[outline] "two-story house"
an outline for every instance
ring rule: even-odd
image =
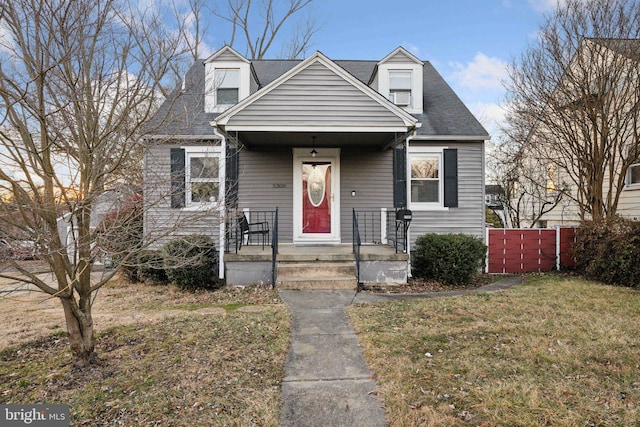
[[[422,61],[400,47],[378,61],[333,60],[318,52],[303,60],[249,60],[226,46],[204,60],[195,63],[182,82],[161,107],[151,124],[145,161],[145,234],[159,245],[177,236],[199,233],[214,237],[223,253],[219,274],[230,284],[269,283],[273,281],[292,287],[310,285],[319,274],[303,271],[324,260],[323,273],[336,278],[334,285],[351,287],[355,282],[405,283],[409,272],[409,254],[417,236],[427,232],[464,233],[484,237],[484,142],[490,137],[430,63]],[[352,266],[350,271],[330,265],[338,263]]]
[[[638,128],[640,93],[638,89],[640,39],[583,38],[568,66],[564,70],[554,89],[547,97],[545,112],[538,116],[537,122],[529,134],[527,144],[522,151],[521,178],[510,196],[512,200],[526,199],[528,203],[518,203],[522,225],[543,228],[552,228],[556,226],[578,226],[583,219],[590,219],[594,204],[606,214],[614,213],[632,219],[640,219],[640,165]],[[603,184],[593,189],[596,174]]]

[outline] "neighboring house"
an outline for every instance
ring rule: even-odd
[[[617,138],[616,144],[612,145],[610,161],[613,167],[604,169],[603,198],[619,196],[616,213],[627,218],[640,219],[640,158],[637,154],[638,110],[637,82],[640,46],[640,39],[603,39],[585,38],[573,60],[579,71],[571,73],[570,83],[561,82],[562,87],[554,102],[565,98],[564,110],[594,113],[589,108],[599,102],[599,98],[611,97],[614,101],[604,101],[602,110],[610,114],[607,124],[592,128],[587,136],[598,140],[597,145],[609,143],[600,139]],[[558,148],[563,142],[562,138],[540,124],[536,124],[529,136],[531,149],[524,150],[520,174],[521,178],[510,195],[512,204],[520,206],[521,225],[525,227],[552,228],[559,226],[578,226],[581,221],[581,211],[577,200],[588,198],[577,190],[581,187],[585,187],[584,183],[576,182],[576,157],[568,157],[569,150],[562,150]],[[569,122],[568,115],[558,114],[560,126],[570,129],[573,134],[583,138],[584,122],[574,126]],[[579,74],[592,74],[588,95],[583,95],[583,86],[574,99],[569,99],[568,93],[572,92],[571,84],[584,86],[587,78]],[[619,74],[629,70],[633,73],[632,77],[623,79]],[[537,144],[543,140],[553,140],[558,144]],[[609,63],[617,64],[611,66],[613,76],[607,75]],[[589,70],[590,64],[598,58],[598,65]],[[606,126],[608,133],[605,138],[600,133]],[[590,152],[590,143],[584,146],[585,152]],[[624,123],[621,130],[616,128],[616,123]],[[616,92],[631,90],[633,94]],[[599,110],[597,120],[602,120]],[[619,117],[624,117],[628,122],[623,122]],[[596,120],[584,113],[590,120]],[[551,147],[543,150],[537,147]],[[524,201],[518,205],[518,198]]]
[[[487,184],[485,187],[485,202],[487,207],[491,209],[498,210],[503,209],[503,202],[504,192],[501,185],[493,184]]]
[[[303,60],[248,60],[227,46],[191,67],[180,88],[173,92],[150,123],[145,160],[145,235],[159,246],[177,236],[203,233],[218,240],[221,252],[226,252],[218,274],[232,284],[271,282],[280,268],[272,258],[271,243],[278,262],[293,260],[293,253],[306,254],[312,261],[333,250],[355,256],[359,282],[406,282],[408,270],[407,253],[419,235],[429,232],[444,233],[455,232],[484,237],[484,142],[490,137],[429,62],[423,62],[400,47],[379,61],[333,60],[318,52]],[[399,208],[412,210],[410,226],[395,219],[407,216]],[[391,248],[387,257],[373,253],[373,248],[382,252],[385,247]]]
[[[118,211],[124,205],[131,202],[136,197],[140,197],[140,187],[125,185],[120,185],[113,188],[107,189],[98,196],[93,203],[91,211],[90,230],[93,232],[98,229],[109,213]],[[77,224],[77,217],[70,212],[67,212],[57,218],[57,230],[61,241],[66,247],[69,258],[73,260],[77,255],[77,246],[76,242],[78,234],[76,230]],[[95,263],[100,264],[104,263],[109,264],[112,262],[101,252],[96,255]]]

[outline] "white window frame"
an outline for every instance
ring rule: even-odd
[[[399,106],[406,107],[411,107],[412,103],[412,70],[408,69],[389,69],[389,97],[390,101]],[[408,87],[397,87],[391,83],[392,79],[392,74],[404,74],[408,75]],[[408,94],[408,99],[407,103],[398,103],[398,94]]]
[[[205,112],[210,113],[221,113],[233,106],[229,104],[217,104],[217,89],[216,72],[220,70],[239,70],[238,93],[238,103],[250,95],[250,87],[251,77],[250,64],[240,61],[212,61],[205,64]]]
[[[444,206],[444,149],[448,147],[409,147],[407,162],[407,197],[409,209],[418,211],[437,210],[449,210],[449,208]],[[412,185],[411,169],[412,159],[415,157],[425,157],[423,156],[434,157],[438,157],[438,202],[414,202],[411,198],[411,183]]]
[[[239,68],[216,68],[214,74],[216,98],[216,105],[228,107],[235,105],[240,99],[240,77],[241,73]],[[218,89],[237,89],[237,98],[235,102],[231,103],[223,103],[218,101]],[[233,72],[237,73],[236,82],[235,86],[225,82],[228,72]]]
[[[407,71],[411,72],[411,87],[410,102],[408,106],[397,106],[412,114],[419,114],[423,113],[423,66],[415,63],[384,63],[379,65],[378,72],[378,92],[388,99],[391,99],[390,82],[390,71]]]
[[[640,168],[640,163],[635,163],[637,164],[633,164],[628,168],[625,183],[625,189],[634,190],[640,189],[640,182],[632,183],[631,181],[632,169],[635,168]]]
[[[185,209],[190,210],[210,209],[219,206],[223,205],[222,201],[223,189],[223,170],[221,162],[224,160],[222,155],[222,148],[218,146],[216,147],[182,147],[185,151]],[[214,157],[218,159],[218,175],[217,179],[211,179],[192,181],[191,174],[191,159],[195,157]],[[192,182],[218,182],[218,193],[216,201],[212,202],[192,202]]]

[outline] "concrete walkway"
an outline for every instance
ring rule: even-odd
[[[281,290],[280,295],[292,312],[292,345],[286,361],[286,375],[282,386],[283,408],[281,425],[286,427],[323,426],[385,426],[385,411],[375,393],[377,387],[371,376],[355,334],[343,309],[354,301],[355,291],[329,290],[304,291]]]
[[[351,304],[422,298],[446,297],[503,290],[521,283],[521,277],[510,277],[476,289],[422,294],[378,294],[362,292],[331,290],[280,290],[279,294],[292,312],[292,345],[287,357],[285,369],[286,375],[282,386],[283,408],[281,425],[285,427],[326,426],[385,426],[386,414],[375,392],[377,387],[371,376],[355,334],[348,320],[344,308]]]

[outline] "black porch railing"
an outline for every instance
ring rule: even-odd
[[[408,228],[408,224],[404,221],[398,218],[398,212],[401,208],[389,208],[387,209],[368,210],[364,209],[353,210],[354,220],[354,229],[357,222],[359,232],[359,236],[362,245],[377,245],[384,244],[394,246],[396,253],[406,253],[408,248],[407,234]],[[355,238],[355,229],[354,231],[354,240]]]
[[[274,290],[276,286],[277,274],[277,259],[279,239],[278,230],[278,208],[276,208],[274,220],[272,230],[273,228],[271,244],[272,252],[272,287]]]
[[[360,233],[357,213],[355,209],[353,209],[352,223],[353,237],[353,251],[355,259],[355,267],[358,291],[361,287],[360,274],[360,251],[362,243]]]
[[[262,248],[272,246],[277,232],[277,207],[275,210],[229,211],[226,220],[226,233],[225,252],[229,253],[233,252],[237,253],[244,246],[261,246]]]

